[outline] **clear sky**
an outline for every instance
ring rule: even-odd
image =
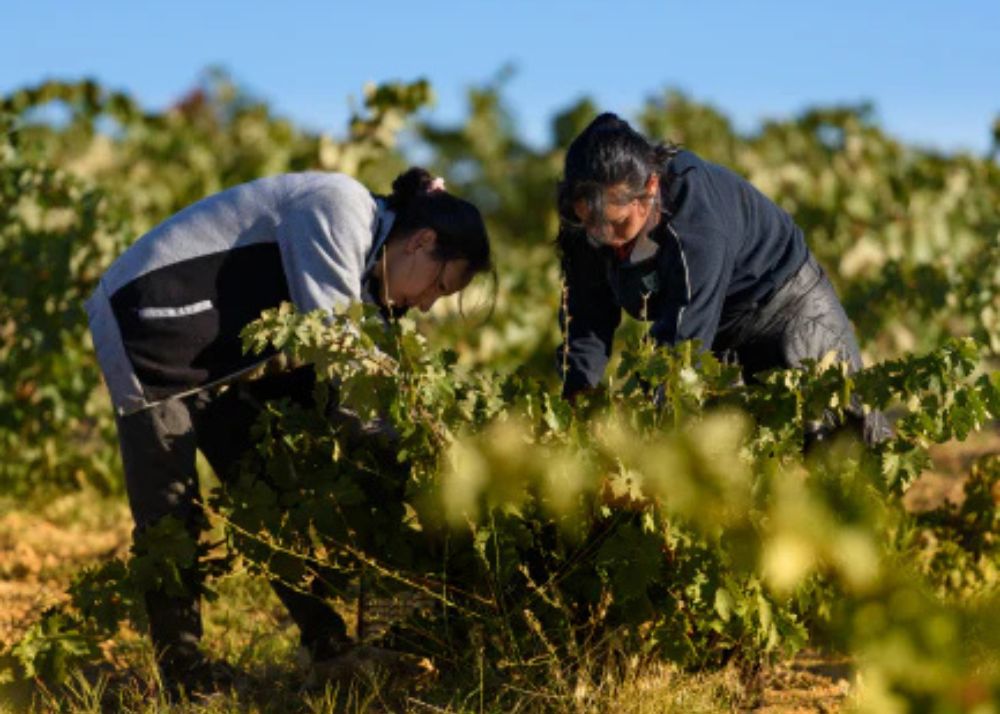
[[[95,77],[107,85],[133,93],[148,108],[163,108],[186,91],[208,65],[224,65],[244,87],[272,103],[278,112],[310,127],[341,134],[348,114],[347,97],[359,97],[364,82],[425,77],[433,82],[439,101],[429,116],[446,122],[463,116],[466,87],[488,81],[508,62],[517,69],[505,92],[527,138],[545,141],[552,113],[589,93],[601,107],[630,116],[648,96],[674,87],[725,112],[744,130],[754,129],[762,118],[783,118],[813,105],[873,100],[882,126],[905,140],[945,150],[987,151],[992,123],[1000,113],[1000,0],[690,0],[686,1],[592,0],[315,1],[291,0],[189,1],[5,0],[0,23],[0,93],[48,78]]]

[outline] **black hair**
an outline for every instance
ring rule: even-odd
[[[422,167],[411,167],[392,182],[392,193],[387,198],[388,206],[396,215],[389,237],[390,241],[423,228],[435,230],[436,240],[432,255],[441,261],[462,260],[467,262],[467,275],[471,277],[484,273],[490,274],[494,298],[498,288],[498,277],[492,260],[489,239],[482,215],[476,206],[435,186],[435,177]],[[484,322],[492,315],[496,301],[491,300]],[[463,296],[459,295],[459,310],[464,315]]]
[[[614,113],[603,113],[594,119],[570,144],[565,158],[563,179],[558,186],[557,204],[562,225],[557,241],[564,251],[573,235],[580,231],[575,228],[576,218],[573,205],[582,200],[586,202],[591,212],[604,213],[604,188],[624,183],[630,192],[630,199],[644,195],[646,183],[654,173],[664,174],[667,164],[678,151],[677,145],[650,142]]]
[[[387,198],[389,207],[396,214],[391,233],[390,239],[424,228],[435,230],[436,239],[433,256],[443,261],[467,260],[469,275],[492,271],[492,262],[488,234],[480,211],[471,203],[434,186],[435,178],[423,168],[411,167],[392,182],[392,194]]]

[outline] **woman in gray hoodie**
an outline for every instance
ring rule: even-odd
[[[307,402],[311,399],[312,368],[299,369],[216,390],[273,356],[243,354],[239,331],[263,311],[290,300],[300,311],[331,310],[356,302],[374,303],[388,318],[414,307],[427,311],[438,298],[461,291],[476,274],[491,270],[490,244],[479,209],[445,191],[442,181],[415,167],[395,179],[391,196],[377,196],[347,175],[316,172],[273,176],[231,188],[191,205],[144,235],[108,268],[87,305],[94,345],[114,405],[128,496],[138,535],[168,515],[177,518],[196,540],[204,521],[197,499],[196,450],[201,450],[221,479],[230,478],[250,441],[250,428],[264,400],[283,396]],[[164,681],[174,694],[180,686],[191,692],[220,686],[220,668],[209,663],[198,648],[202,629],[197,591],[201,575],[196,565],[182,574],[188,590],[182,596],[158,590],[145,593],[150,629]],[[275,583],[275,589],[300,627],[302,643],[317,660],[336,655],[348,644],[343,621],[321,601]]]

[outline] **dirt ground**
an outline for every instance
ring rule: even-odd
[[[950,442],[932,448],[933,468],[925,472],[910,488],[904,496],[904,503],[910,511],[920,511],[936,507],[943,501],[957,504],[961,502],[965,480],[974,462],[984,456],[1000,453],[1000,424],[996,424],[990,429],[971,434],[965,442]]]
[[[125,503],[109,503],[104,498],[99,509],[94,509],[86,494],[73,494],[47,504],[37,512],[18,510],[0,505],[0,650],[18,638],[45,608],[59,602],[72,574],[84,565],[126,553],[129,543],[131,524]],[[756,711],[772,714],[798,712],[837,712],[849,697],[853,678],[850,663],[806,652],[766,673],[762,700]],[[958,502],[961,498],[964,479],[972,462],[985,454],[1000,453],[1000,424],[990,430],[973,435],[966,442],[941,445],[933,449],[934,466],[913,485],[905,497],[907,508],[923,511],[944,501]]]
[[[110,505],[103,498],[99,514],[85,513],[88,500],[77,493],[47,504],[41,512],[10,510],[0,513],[0,648],[13,641],[47,608],[65,598],[65,589],[72,575],[83,566],[127,552],[131,529],[127,507]]]

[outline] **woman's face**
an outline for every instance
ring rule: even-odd
[[[642,195],[638,196],[623,183],[604,188],[603,205],[603,215],[595,215],[586,201],[580,200],[573,204],[574,211],[591,241],[599,245],[605,245],[615,248],[620,247],[640,237],[656,225],[658,216],[654,208],[657,204],[656,198],[659,187],[659,177],[655,175],[648,180]]]
[[[444,261],[434,256],[436,233],[430,229],[421,229],[404,238],[387,245],[384,263],[376,265],[376,271],[388,299],[394,311],[402,312],[415,307],[426,313],[438,299],[458,292],[466,287],[472,278],[468,274],[468,263],[465,259]]]

